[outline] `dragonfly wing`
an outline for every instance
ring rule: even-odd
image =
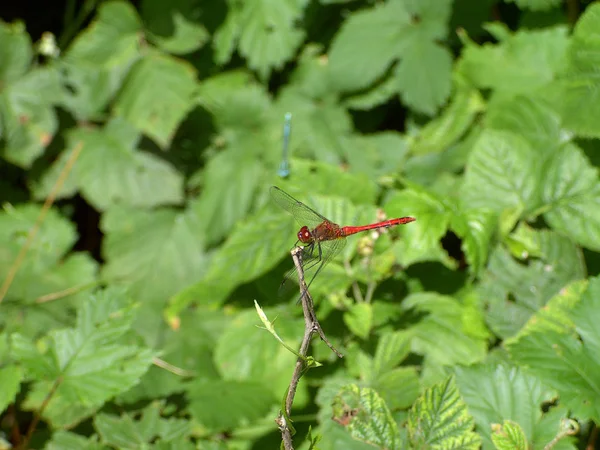
[[[282,208],[289,212],[301,226],[309,226],[310,229],[314,228],[321,223],[329,220],[324,217],[303,203],[297,200],[282,190],[275,186],[272,186],[270,190],[271,196],[276,203]]]
[[[321,257],[318,261],[318,254],[314,262],[309,261],[307,270],[305,268],[305,280],[309,280],[307,283],[307,289],[308,289],[316,277],[324,267],[342,251],[346,244],[347,239],[342,238],[330,240],[320,242],[321,250]],[[307,268],[307,263],[304,261],[303,267]],[[315,248],[315,253],[318,252],[318,248]]]

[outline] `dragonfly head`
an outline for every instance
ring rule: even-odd
[[[305,244],[310,244],[314,240],[312,235],[308,227],[307,226],[303,226],[299,231],[297,235],[300,242],[304,243]]]

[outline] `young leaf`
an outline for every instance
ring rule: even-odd
[[[503,424],[493,424],[492,427],[492,436],[491,434],[492,441],[498,450],[528,450],[529,448],[524,432],[518,423],[506,419]]]
[[[133,386],[147,370],[153,358],[153,352],[148,349],[128,344],[123,335],[128,332],[135,317],[134,310],[130,300],[118,291],[110,289],[90,297],[82,306],[78,313],[76,327],[50,331],[47,353],[42,353],[24,337],[13,335],[11,346],[13,359],[22,365],[25,375],[34,383],[26,401],[26,409],[38,409],[47,397],[51,398],[42,414],[46,421],[57,427],[72,426],[89,416],[109,399]]]
[[[386,404],[372,388],[360,388],[353,384],[343,387],[333,401],[333,420],[344,426],[352,437],[383,449],[396,449],[400,442],[400,435],[396,424]]]
[[[469,158],[462,188],[461,199],[465,209],[472,208],[488,208],[500,213],[509,209],[515,209],[524,213],[533,210],[539,203],[539,187],[544,176],[538,168],[541,162],[540,155],[519,135],[503,131],[485,130],[476,143]]]
[[[493,424],[498,424],[508,420],[518,424],[532,448],[542,448],[551,441],[559,429],[561,419],[566,416],[567,410],[563,407],[555,407],[543,413],[542,406],[552,398],[552,393],[543,386],[538,378],[527,374],[517,367],[511,367],[506,364],[496,365],[477,365],[469,367],[456,367],[454,371],[461,394],[474,418],[484,442],[484,448],[492,448],[493,430]]]
[[[410,340],[408,334],[401,332],[392,332],[382,335],[379,339],[373,360],[373,375],[378,376],[393,369],[407,357],[410,351]]]
[[[416,448],[424,448],[434,445],[439,448],[452,449],[479,449],[481,444],[481,438],[473,431],[474,421],[467,411],[467,407],[461,398],[454,379],[450,377],[445,381],[434,386],[426,391],[415,403],[410,411],[407,426],[411,445]]]
[[[191,430],[191,424],[188,420],[173,418],[164,418],[161,414],[164,405],[158,402],[154,402],[135,414],[125,413],[119,417],[102,413],[96,415],[94,419],[94,425],[103,442],[116,448],[143,448],[151,444],[172,442],[188,435]]]
[[[155,141],[159,145],[164,148],[169,146],[177,127],[193,106],[193,93],[197,87],[195,71],[192,66],[177,59],[161,54],[151,53],[135,63],[131,70],[126,81],[121,90],[117,99],[114,110],[118,116],[123,116],[126,120]]]
[[[546,210],[544,217],[553,228],[577,242],[596,251],[600,250],[600,213],[597,206],[600,202],[600,186],[597,167],[592,166],[581,150],[572,143],[561,148],[552,156],[544,170],[543,185],[543,198]]]
[[[526,328],[512,341],[506,344],[512,359],[525,366],[546,384],[558,391],[562,404],[570,408],[575,416],[584,419],[600,420],[600,397],[597,387],[600,382],[600,360],[598,356],[600,349],[600,337],[595,319],[600,308],[600,278],[596,277],[591,279],[586,291],[581,296],[579,300],[567,314],[572,322],[570,327],[561,329],[546,323],[540,324],[531,329]]]
[[[568,239],[547,231],[537,233],[541,254],[541,258],[531,258],[526,265],[514,259],[506,249],[499,247],[492,253],[488,267],[482,277],[482,281],[478,290],[488,303],[487,322],[495,333],[503,337],[508,337],[515,334],[527,321],[535,311],[542,307],[569,282],[584,278],[585,268],[580,252]]]
[[[117,119],[107,124],[103,130],[97,130],[81,128],[73,130],[68,136],[69,145],[44,175],[34,192],[37,199],[45,198],[54,186],[73,150],[79,145],[83,145],[83,149],[68,179],[58,197],[69,197],[79,190],[89,203],[101,211],[116,206],[152,207],[167,204],[179,204],[183,199],[183,180],[181,175],[167,162],[149,153],[140,151],[134,148],[139,136],[133,128],[122,120]]]
[[[14,402],[15,398],[19,391],[21,380],[22,382],[22,374],[20,368],[14,365],[8,365],[0,368],[0,386],[3,386],[0,390],[0,413],[4,412],[8,405]]]
[[[197,379],[189,388],[190,403],[189,408],[192,415],[196,421],[211,430],[220,431],[234,428],[243,423],[253,422],[264,416],[275,404],[277,398],[271,390],[262,383],[251,381],[217,380],[205,380]]]

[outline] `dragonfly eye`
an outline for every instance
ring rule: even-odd
[[[307,226],[303,226],[299,231],[297,235],[300,242],[305,243],[310,243],[314,240]]]

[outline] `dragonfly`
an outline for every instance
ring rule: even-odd
[[[282,160],[278,171],[278,175],[283,178],[290,176],[290,171],[288,159],[288,150],[291,132],[291,122],[292,114],[288,112],[284,115],[283,141]]]
[[[314,272],[307,285],[307,289],[321,271],[336,255],[340,253],[346,244],[346,237],[355,234],[371,230],[390,227],[409,223],[415,221],[415,217],[404,217],[391,219],[371,224],[359,226],[341,226],[333,222],[276,186],[272,186],[270,190],[271,196],[278,205],[292,215],[301,226],[297,234],[298,240],[294,246],[303,245],[302,258],[302,267],[304,272]],[[295,267],[287,274],[282,283],[283,286],[295,271]]]

